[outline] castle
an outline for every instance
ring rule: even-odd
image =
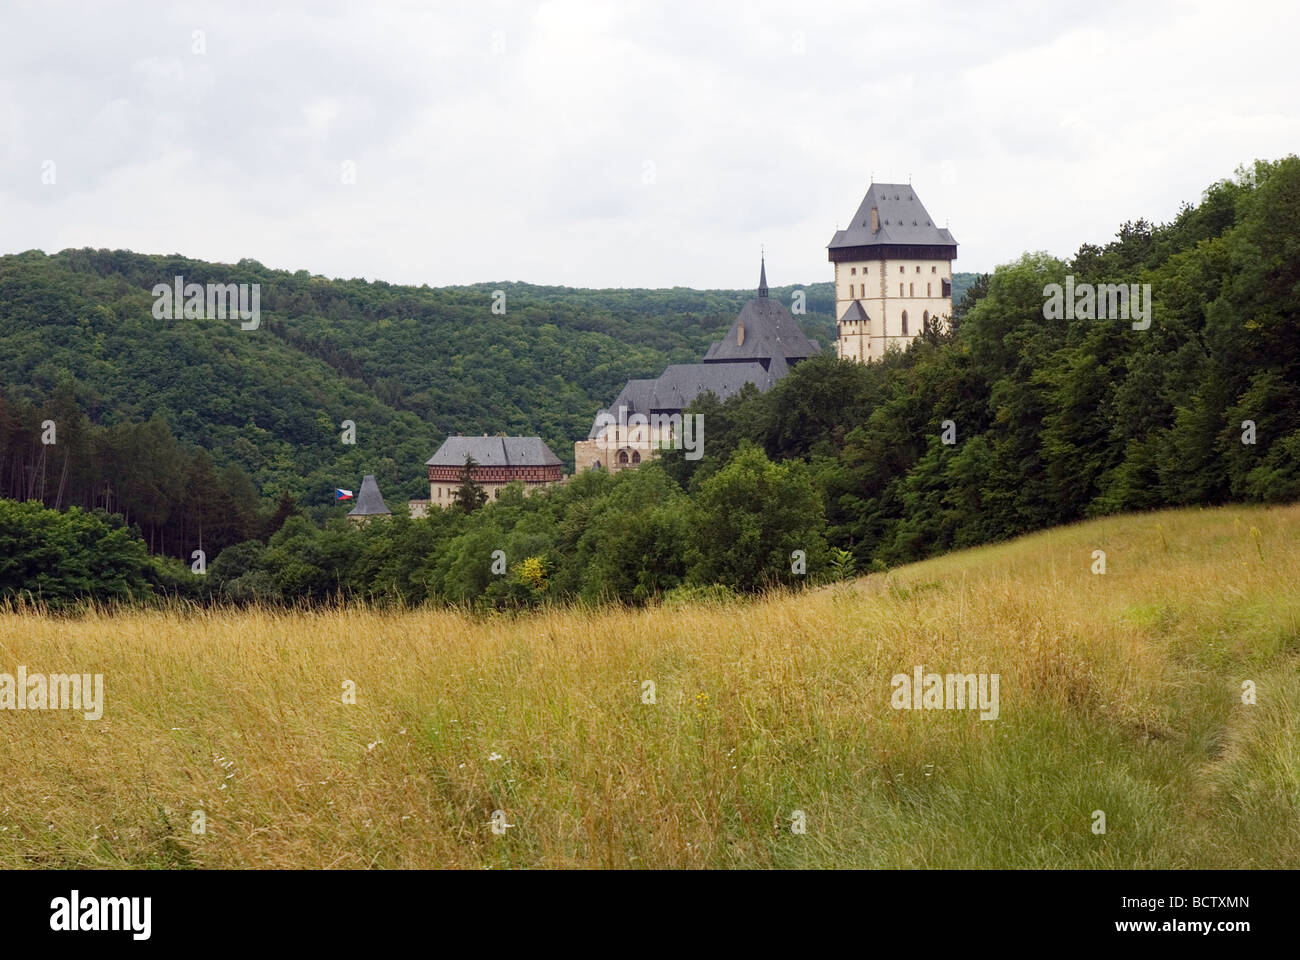
[[[956,256],[956,242],[948,229],[937,227],[910,184],[872,183],[846,229],[836,231],[827,249],[834,271],[837,357],[863,362],[881,358],[889,347],[903,348],[933,326],[947,324],[952,316],[952,262]],[[599,410],[587,438],[575,443],[575,472],[602,468],[615,472],[635,466],[679,441],[684,410],[699,396],[709,390],[723,401],[750,382],[763,392],[800,361],[821,351],[817,343],[806,338],[785,306],[769,297],[763,260],[757,297],[748,300],[723,339],[712,344],[699,364],[669,366],[658,378],[630,380],[608,408]]]
[[[496,499],[509,483],[518,481],[523,483],[525,494],[562,481],[562,462],[539,437],[470,437],[448,437],[426,464],[430,491],[430,500],[408,500],[409,513],[412,518],[426,516],[431,505],[444,508],[454,505],[463,470],[468,460],[475,461],[470,473],[471,480],[483,487],[489,499]]]
[[[834,264],[837,326],[837,356],[862,362],[882,357],[891,344],[903,348],[932,325],[948,323],[952,314],[952,262],[956,257],[956,242],[949,230],[935,225],[910,184],[878,184],[873,182],[846,229],[836,231],[828,247],[828,260]]]
[[[837,357],[864,363],[882,357],[888,348],[903,348],[934,325],[947,325],[952,315],[952,265],[958,245],[948,229],[937,227],[910,184],[871,183],[847,228],[836,231],[827,248],[834,275]],[[711,344],[700,363],[669,365],[658,378],[629,380],[609,407],[599,411],[586,439],[574,442],[575,473],[596,468],[616,472],[639,465],[662,449],[683,445],[686,409],[706,391],[724,400],[751,384],[764,392],[802,360],[821,352],[819,344],[805,336],[786,307],[770,297],[763,258],[757,295],[746,302],[723,338]],[[431,499],[408,501],[411,517],[425,516],[431,506],[451,507],[467,459],[476,461],[471,474],[493,500],[509,482],[523,481],[525,492],[563,482],[561,462],[539,437],[449,437],[427,463]],[[388,512],[369,475],[352,518],[357,519]]]
[[[800,361],[820,352],[820,345],[806,337],[784,305],[770,298],[763,259],[757,295],[746,302],[722,340],[712,343],[700,363],[669,365],[658,378],[629,380],[610,406],[598,412],[587,439],[575,443],[575,473],[590,469],[606,469],[614,473],[637,465],[663,449],[681,445],[684,431],[683,412],[699,395],[710,391],[723,401],[751,383],[764,392]]]

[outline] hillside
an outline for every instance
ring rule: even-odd
[[[191,531],[204,528],[217,549],[259,533],[273,506],[289,497],[318,520],[330,514],[335,486],[355,488],[365,473],[374,473],[393,504],[428,495],[422,465],[447,434],[540,434],[571,471],[574,440],[585,437],[594,414],[631,378],[657,375],[669,363],[695,361],[732,320],[751,290],[590,290],[505,282],[436,289],[272,271],[249,259],[233,266],[173,257],[88,249],[0,256],[0,496],[106,508],[139,523],[150,549],[188,557]],[[154,317],[152,288],[179,275],[192,283],[260,283],[262,320],[257,330],[241,330],[237,321]],[[834,336],[830,282],[799,287],[807,297],[803,328],[829,346]],[[64,445],[44,451],[39,425],[49,418],[62,425]],[[356,423],[356,445],[341,443],[343,421]],[[771,294],[789,303],[794,287],[774,287]],[[492,312],[497,290],[504,292],[503,313]],[[974,276],[960,275],[955,286],[964,291]]]
[[[0,817],[0,867],[799,867],[1300,868],[1300,506],[1177,510],[1092,521],[804,593],[781,593],[741,604],[545,610],[518,618],[471,618],[449,611],[378,612],[358,606],[306,612],[243,611],[94,613],[74,621],[25,612],[0,613],[9,664],[103,673],[107,709],[95,723],[64,712],[10,712],[0,760],[7,801]],[[891,677],[924,671],[999,674],[998,718],[985,721],[972,711],[891,709]],[[1092,574],[1093,550],[1106,551],[1106,574]],[[194,811],[203,811],[206,833],[191,833]],[[1255,703],[1242,703],[1244,682],[1253,683]],[[496,810],[510,826],[493,834]],[[791,832],[801,810],[806,833]]]
[[[287,492],[309,507],[327,505],[333,486],[354,484],[364,472],[375,472],[385,492],[399,501],[422,493],[420,465],[448,433],[538,434],[572,468],[572,441],[585,436],[596,408],[608,403],[628,378],[657,375],[668,363],[693,361],[723,332],[752,290],[589,290],[510,283],[429,289],[270,270],[250,260],[234,266],[121,251],[68,250],[49,256],[36,251],[0,258],[0,396],[11,402],[47,404],[63,384],[95,424],[120,425],[160,418],[181,444],[207,449],[217,466],[236,465],[246,472],[260,494],[272,500]],[[263,325],[253,332],[223,320],[157,320],[152,315],[152,286],[180,274],[189,282],[260,282]],[[831,283],[807,285],[806,332],[828,345],[833,332]],[[340,444],[341,421],[357,422],[357,446]],[[505,291],[505,315],[491,312],[495,290]],[[788,302],[794,287],[777,287],[771,294]]]
[[[64,383],[73,383],[78,402],[94,423],[119,424],[162,417],[182,444],[199,444],[221,465],[237,463],[268,498],[287,491],[310,504],[326,496],[335,481],[370,469],[399,498],[421,493],[418,466],[449,433],[540,434],[571,468],[573,440],[585,436],[593,413],[633,377],[656,375],[668,363],[693,361],[723,332],[752,290],[593,290],[506,282],[433,289],[270,270],[251,260],[231,265],[118,251],[67,250],[47,257],[38,251],[0,257],[0,335],[7,348],[0,362],[0,389],[9,400],[42,404]],[[151,287],[179,274],[189,281],[261,283],[263,322],[258,331],[242,331],[232,322],[153,319]],[[795,288],[807,293],[804,329],[827,346],[834,338],[830,282],[773,288],[771,295],[788,302]],[[358,422],[357,450],[340,449],[337,424],[347,418]],[[505,315],[492,313],[493,294],[505,291]],[[959,274],[954,281],[958,298],[975,275]]]

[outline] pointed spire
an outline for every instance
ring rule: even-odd
[[[760,283],[758,289],[758,298],[768,298],[769,294],[765,271],[765,254],[761,254],[761,260]]]
[[[361,517],[390,514],[391,512],[387,507],[380,492],[374,475],[365,475],[355,506],[349,513],[348,517]]]

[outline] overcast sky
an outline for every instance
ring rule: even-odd
[[[1246,2],[792,2],[397,2],[0,2],[0,253],[92,246],[232,262],[248,256],[276,268],[430,285],[509,280],[580,286],[751,287],[763,245],[773,285],[830,280],[825,245],[858,205],[871,179],[912,183],[937,224],[948,224],[959,243],[957,270],[985,270],[1036,248],[1067,256],[1082,242],[1106,242],[1125,219],[1166,220],[1241,163],[1284,156],[1300,146],[1300,75],[1296,51],[1300,4]]]

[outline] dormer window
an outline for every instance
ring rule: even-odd
[[[871,228],[873,232],[877,232],[880,228],[880,220],[877,207],[873,207],[871,211]]]

